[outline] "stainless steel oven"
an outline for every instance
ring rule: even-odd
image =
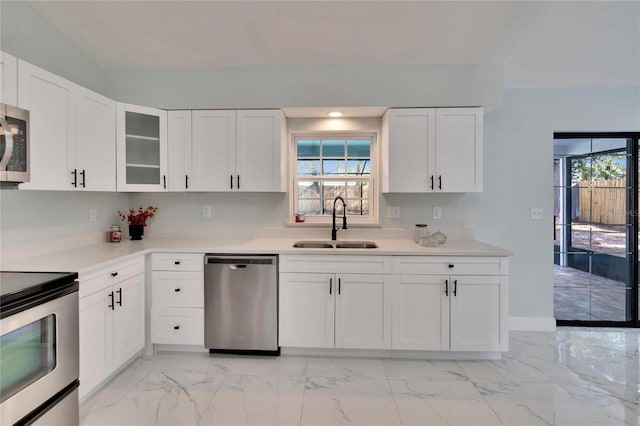
[[[29,136],[30,138],[29,119],[30,116],[29,111],[8,105],[0,103],[0,185],[4,186],[17,184],[30,181],[30,170],[29,165],[30,155]]]
[[[78,407],[79,342],[78,337],[78,286],[75,273],[0,272],[1,293],[0,306],[0,423],[4,425],[75,425],[79,424]]]

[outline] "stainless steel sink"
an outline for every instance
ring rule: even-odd
[[[335,244],[336,248],[359,249],[369,249],[378,248],[377,244],[373,242],[367,241],[349,241],[345,242],[340,242]]]
[[[314,249],[323,248],[332,248],[334,247],[332,243],[327,242],[315,241],[298,241],[293,244],[294,249],[295,248],[310,248]]]
[[[339,242],[327,241],[298,241],[293,244],[293,248],[309,248],[313,249],[324,248],[353,249],[369,249],[378,248],[377,244],[373,242],[369,241],[343,241]]]

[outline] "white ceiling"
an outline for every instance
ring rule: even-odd
[[[384,1],[68,1],[30,1],[31,6],[90,57],[100,67],[106,69],[179,69],[233,67],[380,64],[469,64],[504,63],[505,87],[639,86],[640,76],[640,1],[566,2],[404,1]]]

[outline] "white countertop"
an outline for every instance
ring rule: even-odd
[[[316,239],[286,238],[220,238],[209,237],[205,238],[148,238],[138,241],[123,241],[119,243],[100,243],[61,250],[2,263],[2,271],[64,271],[85,273],[97,267],[105,266],[138,255],[154,252],[214,253],[293,254],[406,255],[453,256],[478,256],[503,257],[512,255],[510,251],[473,240],[450,241],[437,248],[422,247],[407,238],[371,238],[379,247],[374,249],[340,249],[332,248],[312,249],[294,248],[292,243],[302,240],[318,240]]]

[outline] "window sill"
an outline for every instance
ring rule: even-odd
[[[332,224],[331,222],[313,222],[307,221],[303,222],[287,221],[286,226],[294,228],[297,227],[303,228],[306,227],[312,227],[323,228],[327,227],[331,228]],[[364,222],[356,223],[358,222],[350,223],[348,222],[347,224],[349,228],[381,228],[382,224],[379,222]],[[337,221],[337,225],[341,225],[342,222]]]

